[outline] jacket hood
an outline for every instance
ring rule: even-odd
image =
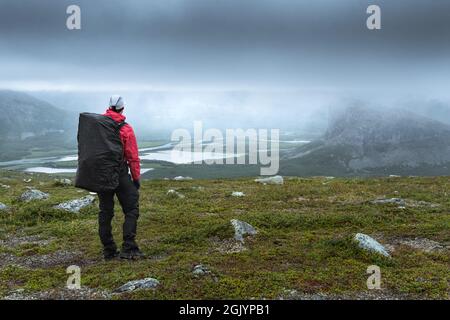
[[[109,109],[107,109],[104,115],[109,117],[113,119],[113,120],[117,122],[121,122],[125,120],[127,118],[122,114],[121,114]]]

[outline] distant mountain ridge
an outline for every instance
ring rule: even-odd
[[[284,157],[285,170],[289,171],[293,169],[309,171],[313,174],[352,174],[382,174],[389,173],[450,175],[450,126],[440,122],[403,110],[376,110],[356,106],[348,108],[333,118],[327,131],[322,139],[292,151]]]
[[[78,118],[76,114],[69,111],[65,111],[58,108],[49,103],[22,92],[0,90],[0,161],[4,161],[13,160],[32,155],[34,151],[44,156],[54,149],[60,149],[74,148],[76,141],[76,124]]]
[[[28,137],[43,135],[53,132],[58,132],[63,133],[71,125],[69,113],[54,106],[47,102],[35,98],[25,93],[13,91],[1,90],[0,93],[0,136],[2,140],[22,140]]]

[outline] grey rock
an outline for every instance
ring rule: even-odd
[[[9,185],[1,184],[0,183],[0,188],[7,189],[11,188],[10,187]]]
[[[117,293],[129,292],[140,289],[155,289],[160,283],[157,279],[151,278],[144,278],[146,279],[130,281],[125,284],[114,291]]]
[[[20,201],[27,202],[33,201],[36,200],[44,200],[49,198],[49,194],[36,189],[30,188],[20,196]]]
[[[28,292],[23,289],[17,289],[8,293],[9,294],[1,299],[8,300],[104,300],[111,299],[111,294],[106,291],[101,291],[96,289],[92,289],[87,287],[82,287],[76,290],[72,290],[67,288],[55,288],[48,291]]]
[[[440,207],[440,205],[435,203],[432,203],[424,201],[408,200],[406,200],[406,205],[410,207],[421,207],[436,208]]]
[[[211,242],[214,247],[214,250],[224,254],[233,254],[242,252],[247,250],[247,249],[243,244],[243,243],[236,241],[233,239],[223,239],[213,238]]]
[[[182,194],[173,189],[169,189],[171,190],[168,190],[167,195],[172,197],[176,197],[182,199],[186,197]]]
[[[10,248],[16,248],[21,246],[22,245],[27,245],[46,246],[51,243],[54,239],[44,239],[42,238],[38,235],[9,235],[6,239],[0,240],[0,246],[2,246]]]
[[[406,204],[405,200],[400,198],[382,198],[371,201],[374,204],[393,204],[401,206],[405,206]]]
[[[392,204],[400,206],[398,207],[403,209],[406,207],[423,207],[436,208],[440,206],[439,204],[432,203],[424,201],[418,201],[409,199],[393,198],[381,198],[374,200],[370,203],[377,204]]]
[[[278,299],[281,300],[327,300],[329,299],[327,295],[323,293],[316,293],[312,294],[306,293],[301,293],[294,289],[289,290],[285,289],[282,294]]]
[[[412,297],[405,294],[402,294],[391,292],[388,290],[373,290],[359,291],[350,293],[346,293],[334,294],[322,292],[312,293],[300,292],[294,289],[295,290],[284,290],[283,294],[277,299],[284,300],[411,300]]]
[[[255,179],[255,182],[258,182],[264,184],[269,184],[282,185],[284,182],[284,180],[282,176],[276,175],[276,176],[264,178]]]
[[[242,192],[235,191],[230,194],[234,197],[243,197],[246,195]]]
[[[4,211],[8,210],[8,207],[4,204],[0,202],[0,211]]]
[[[210,273],[210,270],[208,268],[201,264],[197,265],[196,265],[193,270],[192,273],[197,276],[202,276]]]
[[[72,264],[78,265],[83,261],[83,257],[82,253],[78,251],[74,252],[63,250],[59,250],[51,253],[41,255],[21,256],[17,256],[11,253],[0,253],[0,268],[5,266],[14,265],[26,268],[36,269],[37,268],[49,268],[57,266],[68,266]],[[84,259],[84,263],[86,262]]]
[[[247,223],[236,219],[233,219],[230,221],[235,230],[235,232],[234,239],[242,243],[244,242],[244,236],[247,235],[256,235],[257,231],[254,227]]]
[[[186,176],[188,177],[178,176],[176,177],[174,177],[173,180],[178,181],[190,181],[194,179],[191,177]]]
[[[357,242],[359,247],[365,250],[377,253],[382,255],[386,257],[390,257],[389,253],[387,252],[386,248],[377,241],[371,237],[367,235],[361,233],[357,233],[353,239]]]
[[[416,238],[412,239],[400,239],[396,242],[399,244],[408,246],[414,249],[420,250],[424,251],[428,253],[433,252],[437,252],[442,251],[446,249],[445,245],[435,241],[429,239],[423,238]]]
[[[65,210],[67,211],[75,213],[79,212],[81,209],[90,205],[95,201],[95,197],[91,195],[88,195],[80,199],[77,199],[62,203],[54,207],[57,209]]]
[[[70,179],[64,178],[62,179],[56,179],[56,183],[62,186],[68,186],[72,185],[72,181]]]

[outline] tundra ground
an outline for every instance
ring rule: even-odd
[[[450,181],[448,177],[428,178],[412,177],[331,179],[322,177],[310,178],[285,178],[284,185],[261,185],[248,178],[233,180],[198,180],[184,181],[162,180],[143,181],[140,193],[140,215],[137,241],[148,258],[140,261],[103,261],[97,231],[97,205],[85,208],[78,213],[70,213],[52,208],[55,204],[85,196],[87,192],[54,182],[55,177],[43,174],[24,174],[11,171],[0,171],[0,201],[10,208],[0,213],[0,298],[57,299],[348,299],[449,299],[450,263]],[[358,231],[374,237],[390,251],[392,258],[386,258],[360,249],[351,239]],[[149,277],[157,279],[161,282],[157,289],[140,290],[114,295],[114,290],[129,281]],[[234,241],[230,219],[237,219],[250,223],[259,232],[241,244]],[[82,290],[77,292],[65,289],[67,277],[66,268],[70,265],[80,265]],[[33,187],[50,194],[50,199],[23,203],[17,200],[27,187]],[[367,290],[367,270],[371,264],[381,268],[381,290]],[[117,203],[113,227],[116,240],[120,246],[123,216]],[[381,198],[405,198],[405,206],[394,203],[377,204],[370,201]],[[194,267],[200,264],[210,270],[202,275],[193,273]],[[244,192],[244,197],[231,197],[233,191]],[[185,198],[166,193],[172,188]]]

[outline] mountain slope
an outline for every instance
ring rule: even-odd
[[[23,139],[29,136],[42,135],[51,132],[63,132],[69,126],[68,117],[68,112],[62,110],[44,101],[35,98],[27,94],[13,91],[0,91],[0,134],[3,139]]]
[[[160,280],[158,288],[104,296],[114,299],[263,299],[314,297],[330,299],[354,298],[385,299],[388,294],[395,299],[448,299],[448,288],[450,200],[445,191],[450,189],[449,178],[378,178],[358,179],[288,178],[283,185],[262,185],[250,179],[199,180],[183,181],[163,180],[143,181],[140,191],[140,215],[137,238],[138,244],[149,259],[131,262],[120,260],[103,262],[97,228],[98,210],[97,204],[84,208],[76,214],[55,209],[55,205],[90,195],[71,186],[62,186],[54,181],[55,175],[29,174],[0,170],[0,184],[8,184],[10,188],[0,188],[0,201],[11,209],[0,213],[0,298],[17,294],[27,297],[74,299],[88,290],[110,293],[127,282],[150,277]],[[359,231],[374,237],[393,252],[391,260],[360,250],[351,239]],[[235,242],[231,219],[238,219],[252,225],[259,233],[245,239],[243,244]],[[82,290],[67,290],[65,269],[70,265],[82,266]],[[371,265],[378,265],[382,271],[382,290],[368,290],[366,269]],[[15,200],[31,186],[51,195],[47,200],[25,203]],[[374,204],[373,200],[383,196],[400,198],[406,203],[402,209],[396,204]],[[113,220],[113,231],[115,239],[121,239],[123,218],[118,214]],[[199,263],[210,271],[200,275],[192,272]],[[183,194],[184,198],[173,197],[166,193],[171,189]],[[231,196],[233,191],[242,191],[246,196],[238,198]],[[419,243],[431,243],[433,247],[423,247]]]
[[[351,107],[336,116],[331,122],[328,130],[322,139],[292,151],[285,156],[282,167],[286,174],[292,174],[291,170],[311,171],[311,174],[330,174],[337,175],[360,174],[383,174],[388,173],[445,175],[449,173],[450,153],[450,126],[403,110],[378,111],[359,107]]]
[[[73,147],[76,137],[75,131],[77,118],[76,114],[61,110],[46,102],[35,98],[25,93],[12,91],[0,91],[0,161],[17,159],[31,155],[32,150],[45,154],[52,149],[57,148],[65,148],[69,146]]]

